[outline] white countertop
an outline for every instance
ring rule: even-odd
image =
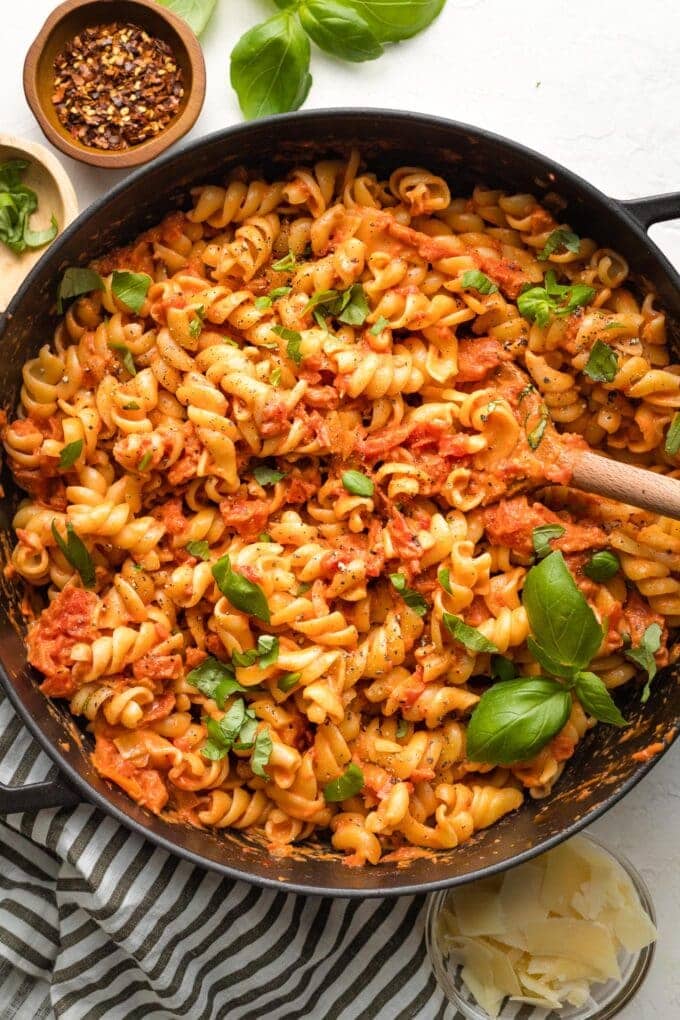
[[[367,106],[402,108],[447,116],[499,132],[551,156],[614,197],[629,198],[680,189],[680,70],[680,7],[663,0],[579,0],[541,5],[527,0],[449,0],[443,14],[429,32],[393,48],[373,64],[349,65],[312,53],[313,87],[306,107]],[[651,973],[635,1001],[620,1014],[621,1020],[672,1020],[680,1015],[680,787],[672,778],[680,760],[677,746],[643,783],[593,828],[601,837],[630,856],[650,886],[658,916],[660,936]],[[244,30],[276,10],[267,0],[218,0],[218,10],[203,38],[208,77],[205,107],[189,137],[195,138],[242,119],[228,81],[229,52]],[[1,131],[44,141],[22,95],[21,72],[25,52],[54,4],[50,0],[28,0],[3,5],[0,45]],[[86,167],[57,153],[75,183],[81,209],[126,174]],[[652,236],[676,265],[680,265],[680,223],[653,227]]]

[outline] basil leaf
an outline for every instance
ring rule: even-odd
[[[575,692],[585,711],[595,717],[598,721],[617,726],[627,726],[627,722],[616,705],[601,678],[591,672],[578,672],[575,679]]]
[[[442,617],[444,624],[454,639],[460,642],[470,651],[478,653],[498,653],[499,649],[494,643],[490,641],[477,629],[468,625],[458,616],[445,612]]]
[[[517,306],[520,313],[527,320],[537,322],[539,326],[543,327],[547,326],[554,311],[555,305],[543,287],[532,287],[520,294],[517,299]]]
[[[545,669],[547,673],[567,679],[573,678],[575,670],[573,665],[562,663],[548,652],[530,635],[527,639],[527,648],[535,660]]]
[[[661,626],[657,623],[653,623],[646,628],[640,645],[635,649],[630,648],[624,651],[625,656],[636,665],[647,672],[647,680],[641,698],[642,703],[646,703],[650,695],[651,689],[651,683],[657,673],[657,667],[654,655],[659,650],[662,631]]]
[[[544,436],[549,420],[547,413],[544,413],[539,421],[538,425],[527,435],[527,440],[530,447],[533,450],[537,449]]]
[[[297,109],[307,97],[312,81],[309,71],[310,55],[309,39],[292,13],[285,11],[250,29],[241,37],[232,51],[230,76],[231,84],[237,94],[242,111],[247,118],[256,118]]]
[[[255,299],[254,303],[255,307],[259,310],[263,310],[271,307],[272,303],[272,298],[266,294],[265,296],[261,296]]]
[[[220,760],[225,758],[228,753],[228,748],[212,740],[207,740],[200,749],[201,756],[209,760]]]
[[[599,648],[603,637],[603,631],[586,599],[576,585],[560,551],[554,551],[528,572],[522,593],[522,601],[527,613],[532,632],[536,640],[549,656],[556,661],[578,669],[587,667]]]
[[[383,316],[380,316],[373,326],[370,328],[369,332],[374,336],[378,336],[385,328],[389,326],[389,320]]]
[[[217,743],[221,742],[229,750],[238,737],[241,729],[246,719],[246,706],[243,699],[239,697],[230,707],[224,716],[215,724],[215,720],[209,719],[207,723],[209,735]]]
[[[26,225],[23,232],[23,240],[27,248],[39,248],[51,242],[56,236],[58,232],[58,224],[55,215],[52,213],[49,227],[42,230],[33,231]]]
[[[358,471],[354,470],[346,470],[341,477],[343,487],[352,494],[365,498],[369,498],[373,496],[375,487],[373,481],[365,475]]]
[[[289,672],[278,679],[277,686],[280,691],[287,693],[295,687],[299,681],[302,673],[298,672]]]
[[[397,573],[389,574],[389,578],[394,588],[402,597],[407,606],[420,617],[424,616],[427,611],[427,602],[419,592],[407,587],[406,582],[406,578],[403,574]]]
[[[597,339],[592,348],[583,372],[596,382],[612,382],[618,371],[618,358],[616,352],[608,345]]]
[[[408,723],[403,718],[399,720],[396,730],[396,738],[401,739],[408,735]]]
[[[470,270],[463,273],[461,279],[461,283],[464,288],[469,288],[477,290],[481,294],[488,295],[498,291],[498,286],[485,274],[478,270]]]
[[[414,36],[430,25],[442,10],[445,0],[348,0],[351,4],[364,18],[380,42],[395,42]]]
[[[260,586],[238,573],[232,570],[229,555],[224,555],[212,566],[212,574],[221,592],[235,608],[247,614],[255,616],[267,623],[270,623],[270,612],[266,598]]]
[[[611,578],[617,573],[620,568],[620,562],[617,556],[612,552],[608,550],[603,550],[594,554],[583,567],[583,571],[588,577],[597,582],[602,582]]]
[[[208,542],[205,540],[195,540],[187,543],[185,547],[186,550],[190,555],[207,562],[210,558],[210,551]]]
[[[270,291],[268,295],[272,302],[282,297],[288,295],[292,291],[292,287],[288,286],[281,286]]]
[[[204,319],[205,311],[204,306],[200,305],[195,310],[194,318],[189,322],[189,332],[192,339],[198,339],[201,333]]]
[[[320,49],[347,61],[358,62],[375,59],[381,55],[383,48],[363,17],[348,3],[337,0],[307,0],[299,9],[300,22],[303,28]]]
[[[576,234],[563,228],[557,228],[551,232],[547,240],[543,249],[537,253],[537,259],[543,261],[548,259],[550,255],[562,247],[571,253],[578,254],[580,250],[580,239]]]
[[[680,412],[677,412],[673,417],[666,436],[664,448],[665,452],[670,456],[676,456],[680,450]]]
[[[568,689],[557,682],[543,677],[499,681],[484,693],[473,711],[467,728],[466,743],[467,760],[492,764],[508,764],[529,759],[551,740],[564,726],[570,715],[572,700]]]
[[[59,469],[63,470],[71,468],[81,455],[83,448],[83,440],[78,440],[65,445],[60,452],[59,461]]]
[[[234,693],[244,693],[246,690],[235,678],[232,668],[214,657],[208,657],[188,674],[186,678],[187,682],[194,686],[205,696],[214,700],[220,709],[224,710],[226,699]]]
[[[532,539],[534,549],[539,559],[541,559],[548,555],[553,551],[550,545],[550,542],[564,535],[566,530],[563,526],[556,524],[547,524],[533,528]]]
[[[253,470],[253,475],[258,483],[262,486],[273,485],[285,477],[285,474],[265,464],[258,464]]]
[[[94,588],[96,577],[94,564],[87,548],[75,531],[71,522],[66,521],[66,529],[67,537],[66,541],[62,538],[57,529],[54,518],[51,524],[51,531],[56,543],[67,560],[78,572],[85,588]]]
[[[114,270],[112,274],[112,281],[111,288],[114,295],[120,302],[130,310],[139,313],[145,301],[152,280],[146,273],[136,273],[125,271]]]
[[[59,284],[57,292],[57,310],[61,314],[66,300],[94,291],[104,289],[104,283],[100,275],[92,269],[71,267],[66,269]]]
[[[304,315],[320,306],[333,305],[342,298],[339,291],[332,289],[328,289],[314,292],[303,310]]]
[[[216,5],[216,0],[157,0],[160,4],[166,7],[185,20],[194,33],[199,36],[205,28],[213,13]]]
[[[449,594],[451,594],[450,573],[448,568],[440,568],[438,571],[437,576],[439,583],[444,590]]]
[[[516,668],[514,662],[508,658],[500,654],[491,656],[491,677],[503,681],[508,681],[516,678],[517,674]]]
[[[268,781],[269,777],[265,771],[265,767],[269,762],[273,748],[273,742],[269,728],[266,727],[258,731],[255,741],[254,749],[250,761],[251,768],[254,774]]]
[[[552,315],[563,316],[590,302],[595,295],[595,290],[591,287],[584,284],[564,285],[557,284],[554,271],[550,270],[545,276],[544,287],[530,287],[521,293],[517,300],[517,306],[521,315],[531,321],[535,321],[541,326],[547,326]]]
[[[232,664],[237,667],[248,667],[254,664],[257,660],[258,654],[256,648],[246,650],[245,652],[238,652],[234,651],[232,654]]]
[[[238,751],[249,750],[254,746],[257,734],[257,722],[255,718],[247,717],[239,732],[237,741],[233,744],[233,749]]]
[[[282,371],[280,367],[276,367],[271,373],[269,380],[270,385],[276,387],[280,384],[281,380]]]
[[[257,649],[259,656],[259,668],[263,670],[272,665],[278,660],[279,654],[279,641],[278,637],[269,635],[262,635],[258,638]]]
[[[272,331],[283,339],[287,341],[286,353],[289,358],[299,365],[302,360],[302,355],[300,349],[302,338],[299,332],[287,328],[281,325],[272,326]]]
[[[150,466],[153,454],[153,450],[147,450],[142,457],[139,463],[138,468],[139,472],[145,472]]]
[[[341,311],[337,314],[338,321],[353,326],[358,326],[363,325],[370,311],[364,289],[361,284],[357,283],[352,286],[349,290],[344,292]]]
[[[357,794],[362,788],[364,784],[364,776],[362,771],[353,761],[346,769],[344,773],[340,776],[326,784],[323,789],[323,794],[326,801],[333,803],[343,801]]]
[[[115,341],[108,341],[108,347],[116,352],[122,364],[131,376],[135,376],[137,372],[133,357],[131,351],[125,344]]]
[[[258,541],[267,543],[271,543],[273,541],[270,535],[263,532],[258,535]]]
[[[297,264],[295,254],[289,250],[288,254],[276,262],[272,263],[272,269],[278,272],[290,272],[294,270]],[[280,288],[282,291],[284,288]],[[289,291],[292,288],[288,288]]]

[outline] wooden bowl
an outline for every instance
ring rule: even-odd
[[[76,194],[70,179],[57,159],[41,144],[0,133],[0,164],[15,159],[24,159],[30,164],[22,176],[22,182],[34,191],[38,198],[38,208],[31,218],[31,227],[36,230],[48,228],[53,212],[58,224],[58,236],[78,214],[78,207]],[[24,278],[47,249],[49,244],[37,249],[27,249],[18,255],[0,243],[0,311],[4,310]]]
[[[189,27],[182,19],[153,0],[67,0],[51,13],[26,54],[23,73],[24,90],[29,105],[48,140],[63,152],[77,160],[100,167],[119,168],[135,166],[149,162],[187,133],[196,120],[203,104],[206,84],[203,54],[197,39]],[[88,146],[75,139],[61,123],[52,100],[55,58],[72,38],[85,28],[114,22],[132,22],[169,44],[182,71],[184,91],[178,113],[158,136],[128,149],[107,151]]]

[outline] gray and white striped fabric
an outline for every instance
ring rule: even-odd
[[[219,878],[161,852],[89,805],[8,816],[0,825],[0,1020],[174,1020],[263,1020],[462,1020],[436,986],[424,948],[424,897],[360,901],[294,896]],[[52,764],[26,732],[5,698],[0,699],[0,781],[14,785],[45,778]]]

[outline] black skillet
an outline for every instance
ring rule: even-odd
[[[455,195],[467,195],[476,182],[540,196],[554,190],[568,202],[564,216],[576,230],[625,255],[638,277],[652,284],[668,314],[671,342],[680,352],[680,277],[645,232],[652,223],[680,216],[680,193],[624,202],[611,199],[573,173],[533,151],[484,130],[433,117],[393,111],[330,110],[289,115],[222,130],[175,151],[136,172],[85,211],[49,249],[24,282],[0,322],[4,369],[0,386],[0,407],[16,406],[23,363],[52,337],[55,290],[64,267],[85,262],[131,239],[175,208],[186,206],[190,186],[210,180],[220,181],[238,163],[258,168],[272,180],[294,166],[345,152],[358,144],[367,163],[386,172],[401,165],[421,165],[445,175]],[[624,796],[660,760],[637,761],[632,755],[659,741],[667,748],[675,737],[680,719],[680,688],[675,666],[659,672],[648,705],[640,706],[638,687],[622,690],[618,702],[633,725],[624,732],[601,724],[587,735],[568,764],[551,799],[527,801],[521,809],[461,847],[400,866],[392,864],[356,869],[346,868],[327,844],[296,850],[290,858],[274,859],[258,840],[229,829],[216,834],[173,824],[151,815],[95,773],[62,705],[48,702],[36,686],[37,675],[26,664],[24,644],[12,621],[18,619],[18,591],[6,582],[0,590],[0,679],[17,713],[59,769],[54,779],[20,788],[0,787],[0,814],[88,801],[173,854],[224,875],[290,891],[341,896],[381,896],[430,891],[494,873],[555,845],[594,820]],[[7,474],[0,523],[6,533],[20,493]]]

